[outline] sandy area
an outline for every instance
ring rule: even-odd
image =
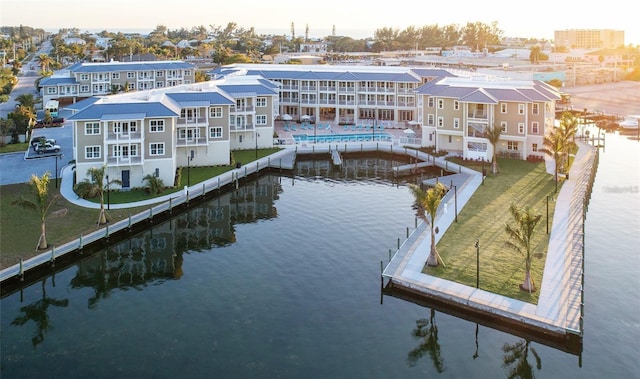
[[[629,115],[636,115],[640,114],[640,82],[624,81],[622,82],[610,83],[563,88],[562,91],[571,94],[572,108],[581,110],[587,108],[589,112],[602,112],[607,115],[616,115],[622,117]]]

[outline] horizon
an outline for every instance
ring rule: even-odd
[[[487,0],[480,6],[471,0],[460,0],[453,9],[450,5],[440,3],[418,6],[412,0],[396,0],[391,7],[366,7],[353,3],[345,3],[338,0],[325,0],[320,6],[303,8],[298,0],[279,0],[276,4],[255,0],[244,0],[240,12],[237,5],[226,2],[213,6],[205,0],[182,0],[179,5],[169,0],[156,0],[153,5],[125,0],[111,0],[107,3],[78,0],[3,0],[0,6],[0,25],[28,26],[56,32],[62,28],[76,28],[82,31],[96,30],[121,31],[133,30],[150,32],[160,25],[166,26],[169,30],[189,29],[204,25],[208,30],[212,26],[226,27],[230,23],[235,23],[238,28],[248,29],[253,27],[258,35],[290,35],[293,22],[296,36],[303,36],[308,25],[310,38],[321,38],[332,34],[332,27],[336,28],[336,35],[351,37],[356,39],[373,38],[375,30],[385,28],[402,31],[412,27],[459,25],[480,22],[490,26],[494,23],[503,33],[503,37],[530,38],[553,41],[555,30],[586,29],[607,29],[625,31],[625,45],[640,45],[640,25],[635,14],[625,0],[611,0],[606,8],[595,10],[588,7],[579,7],[550,0],[539,0],[536,4],[522,11],[501,0]],[[175,9],[197,10],[176,17]],[[39,12],[31,12],[30,9],[44,9],[48,16],[44,19]],[[550,20],[558,20],[556,25],[549,27]],[[109,27],[95,27],[101,24]]]

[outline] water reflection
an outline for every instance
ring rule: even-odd
[[[419,346],[412,350],[408,354],[408,362],[410,367],[414,367],[418,360],[422,358],[426,354],[428,354],[434,366],[438,373],[441,373],[445,371],[444,359],[441,356],[441,348],[438,342],[438,328],[435,321],[435,311],[432,307],[429,319],[420,319],[416,321],[416,327],[411,333],[413,337],[421,340]]]
[[[23,326],[31,321],[35,323],[36,329],[35,334],[31,340],[34,349],[44,341],[46,332],[50,330],[52,327],[50,323],[49,310],[49,306],[58,307],[67,307],[69,303],[69,299],[57,299],[47,296],[46,289],[46,283],[47,279],[46,278],[41,281],[41,286],[42,298],[30,304],[20,308],[20,314],[13,320],[11,324],[17,326]],[[54,286],[56,285],[52,276],[52,282]]]
[[[520,378],[527,379],[535,377],[533,367],[529,360],[529,351],[533,355],[535,362],[535,366],[537,370],[541,370],[541,358],[533,347],[530,346],[530,340],[520,340],[512,344],[505,343],[502,348],[505,354],[503,358],[503,367],[508,369],[507,377],[510,379],[515,378]]]

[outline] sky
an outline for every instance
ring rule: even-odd
[[[323,0],[316,2],[304,0],[247,0],[225,1],[197,0],[101,0],[1,0],[0,5],[0,26],[23,25],[53,31],[63,28],[77,28],[81,31],[136,31],[147,33],[162,24],[171,30],[201,26],[225,26],[232,21],[242,28],[254,27],[258,34],[290,34],[292,21],[297,36],[304,36],[308,24],[310,38],[329,36],[334,25],[336,34],[356,38],[373,37],[375,29],[388,28],[402,30],[410,26],[419,27],[430,25],[444,26],[454,24],[462,26],[469,22],[496,23],[507,37],[541,38],[553,40],[555,30],[576,29],[612,29],[625,31],[625,44],[640,45],[640,23],[637,11],[629,0],[608,0],[595,7],[593,2],[586,3],[575,1],[541,0],[526,2],[499,0],[464,0],[436,2],[401,0],[367,2],[342,0]]]

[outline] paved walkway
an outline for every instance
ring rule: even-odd
[[[594,161],[595,148],[578,141],[580,147],[570,171],[570,178],[562,187],[558,195],[540,292],[539,300],[537,305],[513,299],[422,273],[426,261],[430,250],[431,236],[425,222],[419,227],[403,245],[383,272],[394,284],[483,311],[488,311],[499,316],[518,321],[523,321],[530,325],[555,332],[564,333],[568,331],[578,334],[580,329],[580,322],[582,244],[582,205],[590,177],[590,171]],[[464,184],[458,188],[458,209],[462,209],[482,182],[480,173],[469,176]],[[445,205],[439,212],[436,219],[436,226],[442,231],[435,236],[437,242],[454,220],[455,216],[452,204],[453,198],[444,198]],[[553,170],[553,166],[548,164],[547,169]]]

